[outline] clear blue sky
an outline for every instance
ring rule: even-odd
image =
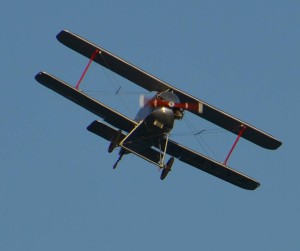
[[[235,1],[44,1],[6,1],[1,7],[1,83],[0,102],[1,108],[0,139],[0,251],[66,250],[255,250],[300,250],[299,150],[300,62],[300,2],[272,0]],[[75,85],[87,63],[86,59],[60,44],[55,37],[61,29],[68,29],[120,56],[165,81],[268,132],[283,141],[283,146],[277,151],[266,150],[241,140],[228,165],[262,182],[256,191],[243,190],[175,160],[173,170],[163,183],[159,178],[160,174],[155,166],[133,156],[126,156],[117,169],[111,170],[118,153],[107,154],[108,142],[88,132],[85,127],[97,117],[37,83],[33,77],[39,70],[45,70]],[[138,109],[138,95],[103,95],[103,91],[113,91],[121,85],[123,91],[144,91],[93,64],[81,87],[101,100],[133,118]],[[219,133],[199,135],[196,141],[194,136],[173,137],[191,148],[223,161],[235,138],[220,129]],[[217,127],[187,114],[186,119],[176,124],[176,129],[179,134],[193,129],[210,131]]]

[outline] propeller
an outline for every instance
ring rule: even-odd
[[[201,113],[203,112],[203,107],[202,103],[198,102],[193,103],[189,103],[183,102],[177,103],[173,101],[167,101],[160,99],[155,98],[157,97],[149,98],[145,97],[144,95],[140,95],[140,106],[143,107],[146,105],[154,107],[162,107],[177,108],[194,112]]]

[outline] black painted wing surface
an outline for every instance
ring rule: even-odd
[[[39,72],[35,77],[38,82],[43,85],[79,105],[100,117],[105,121],[110,124],[120,129],[128,132],[137,125],[137,123],[102,103],[92,98],[83,92],[78,90],[72,86],[53,76],[45,72]]]
[[[197,168],[221,179],[235,185],[248,190],[254,190],[261,185],[258,182],[251,178],[221,163],[211,159],[199,153],[179,144],[179,143],[170,140],[168,144],[167,151],[168,154],[173,156],[181,161]]]
[[[106,122],[119,129],[129,132],[137,126],[136,122],[119,113],[111,108],[88,96],[88,95],[57,78],[45,72],[40,72],[35,77],[38,82],[61,95],[86,109],[102,118]],[[258,187],[259,183],[252,179],[224,165],[185,147],[171,140],[168,143],[167,153],[186,163],[206,172],[235,185],[245,189],[252,190]],[[94,121],[88,128],[88,130],[107,140],[111,140],[117,131],[109,126],[104,124],[99,121]],[[151,148],[147,149],[140,153],[140,154],[154,162],[158,162],[159,158],[159,152]],[[122,137],[126,137],[123,134]]]

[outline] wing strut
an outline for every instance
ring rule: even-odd
[[[243,134],[247,128],[246,126],[242,125],[242,127],[234,143],[227,156],[224,162],[224,165],[227,165],[227,163],[230,157],[238,142],[240,138]]]
[[[79,80],[76,85],[76,88],[78,91],[79,87],[79,86],[87,72],[92,62],[96,56],[99,52],[99,49],[96,49],[92,55],[89,62],[88,63]]]

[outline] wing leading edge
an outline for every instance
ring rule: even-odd
[[[136,84],[150,91],[156,91],[160,92],[170,90],[177,94],[181,101],[182,102],[192,103],[197,102],[201,103],[203,107],[203,112],[201,113],[194,112],[194,114],[199,116],[231,132],[238,135],[242,126],[247,128],[242,136],[244,138],[262,147],[269,149],[277,149],[282,143],[272,136],[256,128],[251,125],[232,116],[176,88],[142,70],[137,67],[94,44],[75,34],[65,30],[63,30],[57,35],[57,39],[63,44],[88,58],[97,50],[99,50],[99,52],[94,59],[94,61]]]

